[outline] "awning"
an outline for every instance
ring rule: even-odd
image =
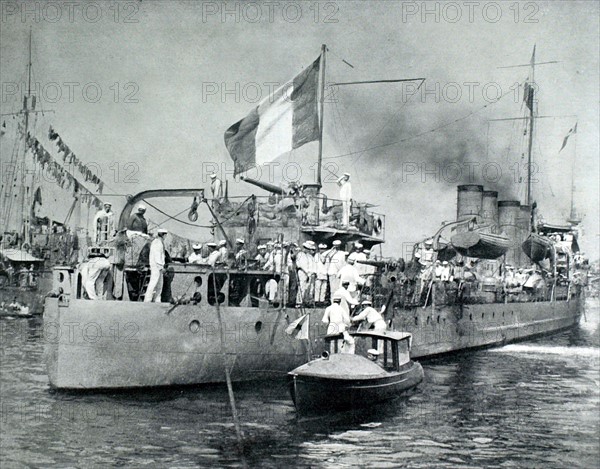
[[[16,249],[5,249],[0,251],[0,256],[4,257],[12,262],[43,262],[43,259],[39,259],[33,256],[27,252],[22,250]]]
[[[538,231],[546,233],[549,232],[568,232],[573,231],[573,227],[570,225],[562,225],[546,223],[540,223],[538,226]]]

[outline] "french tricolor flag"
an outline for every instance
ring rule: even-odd
[[[318,99],[318,90],[320,58],[292,80],[275,91],[273,95],[266,98],[244,118],[230,127],[224,134],[225,144],[235,164],[235,175],[257,166],[274,160],[281,155],[319,138]]]

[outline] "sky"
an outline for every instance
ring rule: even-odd
[[[535,45],[537,62],[557,62],[537,65],[535,72],[537,119],[534,135],[532,197],[545,221],[561,223],[569,213],[573,170],[576,208],[584,215],[582,247],[592,259],[598,258],[599,230],[599,2],[398,2],[394,1],[208,2],[147,1],[81,2],[1,2],[0,49],[1,113],[18,111],[26,83],[27,45],[30,26],[33,34],[33,83],[39,104],[33,132],[50,149],[46,131],[51,124],[81,160],[94,164],[107,186],[101,198],[111,201],[118,213],[127,195],[153,188],[206,188],[213,169],[228,181],[231,196],[265,193],[233,178],[233,165],[223,141],[224,131],[251,111],[278,84],[284,84],[317,59],[322,44],[327,44],[327,93],[324,116],[324,193],[336,198],[335,175],[351,172],[354,199],[378,205],[375,210],[386,215],[385,255],[400,256],[411,243],[434,233],[442,222],[456,217],[456,184],[475,183],[500,191],[500,199],[524,199],[527,138],[523,120],[499,121],[493,119],[523,118],[527,111],[522,100],[523,82],[531,80],[529,67],[500,68],[529,63]],[[260,179],[279,184],[283,178],[314,181],[316,145],[311,144],[279,159],[276,172],[261,171]],[[422,77],[426,81],[416,93],[415,83],[336,86],[331,83]],[[201,241],[211,235],[170,221],[164,226]],[[59,205],[57,220],[67,208],[58,188],[48,191]],[[577,132],[560,152],[564,136],[577,122]],[[2,166],[8,161],[12,146],[2,141]],[[168,210],[182,211],[191,201],[183,200]],[[10,116],[1,116],[9,129],[15,123]]]

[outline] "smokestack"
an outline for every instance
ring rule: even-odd
[[[459,185],[457,188],[457,220],[469,215],[476,215],[480,216],[482,211],[483,190],[483,186],[479,185],[474,185]]]
[[[506,263],[516,267],[520,266],[521,238],[518,223],[521,214],[519,201],[507,200],[507,201],[498,201],[498,217],[500,230],[504,232],[507,235],[511,242],[511,247],[506,254]]]
[[[498,212],[498,191],[484,190],[482,196],[482,211],[481,213],[483,218],[484,224],[489,224],[496,227],[499,223]]]

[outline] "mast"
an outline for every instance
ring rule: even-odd
[[[526,91],[528,94],[526,97],[530,113],[529,118],[529,135],[528,152],[527,175],[527,182],[526,205],[531,206],[531,197],[532,157],[534,122],[534,94],[535,88],[533,88],[535,81],[535,57],[536,45],[534,45],[531,61],[531,81],[529,87]]]
[[[30,195],[28,190],[29,186],[26,181],[27,177],[27,172],[25,169],[27,147],[24,143],[23,154],[23,166],[21,167],[20,208],[20,216],[21,232],[25,241],[29,244],[30,230],[30,223],[27,204]],[[29,129],[29,120],[31,96],[32,53],[32,29],[30,26],[28,49],[28,84],[27,93],[23,101],[24,127],[23,142],[25,142]]]
[[[320,76],[320,80],[319,121],[319,129],[318,152],[317,175],[317,183],[320,189],[322,185],[322,179],[321,175],[323,142],[323,132],[324,110],[325,73],[326,59],[326,46],[324,43],[321,47]]]
[[[575,188],[574,175],[575,171],[576,155],[576,145],[577,141],[575,136],[574,146],[574,150],[572,163],[571,176],[571,197],[570,210],[570,214],[568,222],[574,225],[578,225],[581,221],[576,212],[575,207],[574,198]]]

